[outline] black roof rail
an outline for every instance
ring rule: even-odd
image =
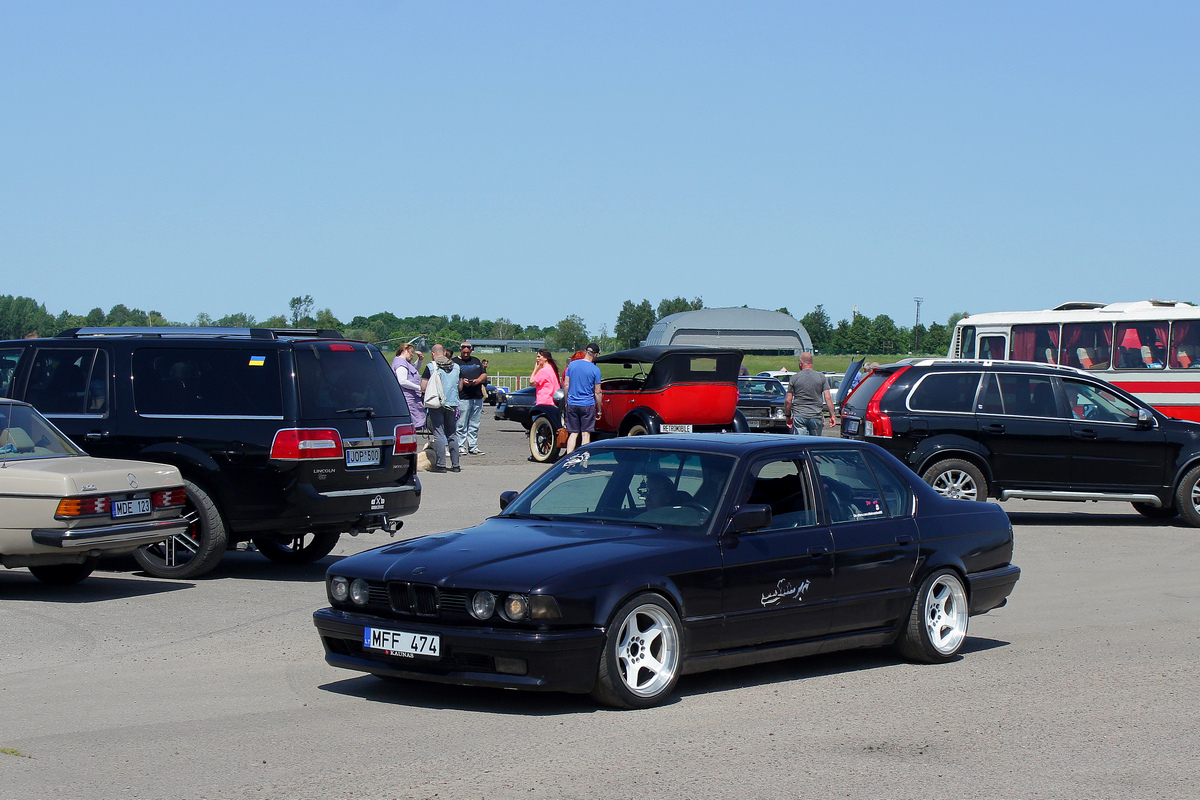
[[[274,340],[286,338],[344,338],[340,332],[323,329],[243,328],[162,326],[148,327],[115,327],[84,327],[67,329],[58,333],[54,338],[64,338],[68,339],[101,337],[124,338],[217,338]]]

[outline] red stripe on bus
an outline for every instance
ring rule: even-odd
[[[1125,381],[1111,381],[1117,386],[1133,394],[1146,393],[1191,393],[1200,394],[1200,382],[1186,381],[1169,381],[1153,382],[1141,381],[1137,382]]]
[[[1177,406],[1155,405],[1154,408],[1161,413],[1167,416],[1196,422],[1200,422],[1200,406]]]

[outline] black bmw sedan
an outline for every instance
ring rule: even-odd
[[[969,617],[1004,605],[1021,573],[1011,562],[1014,536],[1006,514],[997,505],[945,499],[878,446],[833,438],[713,434],[633,437],[590,445],[561,460],[522,492],[503,493],[500,514],[471,529],[436,534],[364,552],[337,562],[327,573],[330,606],[313,615],[330,665],[377,675],[458,684],[589,693],[602,704],[630,708],[653,706],[668,698],[683,674],[849,648],[895,645],[905,657],[929,663],[955,659],[966,639]]]

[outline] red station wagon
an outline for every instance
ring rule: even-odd
[[[607,374],[618,364],[626,374],[611,375],[602,379],[602,412],[592,439],[632,435],[703,432],[749,432],[749,424],[738,409],[738,374],[743,355],[739,349],[661,345],[635,348],[598,356],[595,363]],[[548,462],[558,458],[559,448],[555,446],[555,423],[547,412],[549,407],[535,406],[530,434],[531,451],[535,460]]]

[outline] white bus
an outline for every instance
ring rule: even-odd
[[[1168,416],[1200,422],[1200,307],[1185,302],[1150,300],[1118,303],[1071,302],[1043,311],[985,313],[963,318],[956,326],[948,354],[951,358],[994,360],[1014,360],[1066,365],[1088,370],[1137,396]]]

